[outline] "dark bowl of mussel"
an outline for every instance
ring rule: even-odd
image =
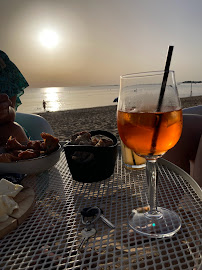
[[[97,130],[88,132],[86,131],[79,132],[71,136],[70,140],[63,146],[70,171],[74,180],[88,183],[100,181],[109,178],[113,174],[116,161],[117,157],[117,138],[111,133],[107,131],[101,130]]]

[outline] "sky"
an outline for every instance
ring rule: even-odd
[[[6,52],[12,61],[16,64],[32,87],[53,87],[98,85],[119,84],[120,75],[138,72],[164,69],[168,49],[169,45],[173,45],[174,49],[170,69],[175,70],[177,82],[188,80],[202,80],[202,0],[196,0],[65,0],[0,0],[0,49]],[[44,35],[47,31],[53,36]]]

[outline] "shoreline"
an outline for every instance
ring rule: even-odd
[[[55,136],[59,138],[59,140],[64,141],[69,140],[70,136],[77,132],[84,131],[84,130],[88,131],[101,129],[102,130],[106,130],[114,134],[118,139],[119,137],[117,127],[116,117],[116,113],[117,103],[110,106],[87,108],[70,110],[51,112],[47,112],[35,113],[45,118],[51,125],[54,132]],[[202,105],[202,96],[194,96],[190,97],[180,98],[182,106],[182,108],[192,107],[193,106]]]

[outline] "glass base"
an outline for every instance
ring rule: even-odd
[[[134,209],[129,217],[129,226],[135,231],[142,235],[147,236],[153,238],[160,238],[169,237],[173,236],[176,232],[178,232],[181,227],[181,220],[179,216],[174,212],[166,209],[158,207],[157,212],[153,215],[152,216],[149,212],[143,213],[141,211],[141,213]]]

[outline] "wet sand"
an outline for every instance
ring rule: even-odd
[[[77,132],[86,130],[86,131],[102,129],[102,130],[106,130],[113,133],[118,139],[118,133],[116,119],[116,114],[117,102],[115,105],[111,106],[90,108],[86,109],[81,109],[51,112],[37,113],[42,116],[49,122],[52,127],[56,137],[57,137],[62,141],[66,141],[73,134]],[[182,108],[192,107],[193,106],[202,105],[202,96],[193,97],[181,98]]]

